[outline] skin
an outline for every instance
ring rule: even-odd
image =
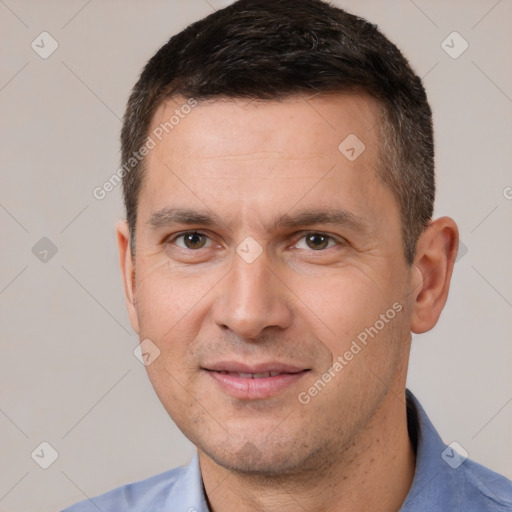
[[[205,490],[211,511],[359,511],[363,510],[398,511],[408,492],[414,475],[415,457],[407,432],[404,391],[412,333],[429,331],[436,323],[446,300],[458,243],[457,226],[447,216],[431,222],[418,241],[415,262],[409,266],[404,259],[398,206],[392,192],[378,177],[378,142],[375,127],[380,106],[368,96],[334,94],[309,98],[298,96],[279,101],[252,102],[233,100],[203,102],[193,109],[147,156],[147,174],[140,194],[136,232],[136,256],[130,253],[127,223],[118,223],[117,234],[128,309],[133,327],[142,340],[150,339],[162,353],[146,370],[155,390],[172,419],[198,449]],[[309,370],[278,393],[263,399],[238,398],[225,391],[205,368],[225,359],[253,363],[279,361]],[[397,303],[403,308],[305,405],[298,400],[299,393],[309,390],[362,333]],[[344,210],[359,220],[357,224],[304,223],[296,226],[273,226],[274,219],[320,209]],[[214,224],[150,223],[153,214],[166,208],[178,208],[215,215]],[[337,148],[350,133],[365,143],[365,150],[351,162]],[[249,264],[235,249],[249,236],[260,245],[262,253]],[[169,118],[183,99],[163,103],[155,113],[151,130]],[[180,234],[200,231],[191,248]]]

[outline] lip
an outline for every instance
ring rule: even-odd
[[[224,371],[236,373],[263,373],[267,372],[290,373],[297,373],[306,370],[307,368],[297,366],[278,362],[266,362],[249,365],[245,363],[233,361],[221,361],[203,366],[203,369],[220,372],[220,371]]]
[[[282,363],[271,362],[248,365],[240,362],[226,361],[209,365],[203,369],[219,386],[225,392],[236,398],[249,400],[264,399],[272,397],[298,381],[307,373],[310,369]],[[277,374],[272,376],[257,376],[266,373],[272,373]],[[257,377],[253,378],[255,373]]]

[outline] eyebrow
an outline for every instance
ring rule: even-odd
[[[219,217],[212,212],[208,211],[198,211],[189,209],[163,208],[152,214],[148,222],[147,223],[149,227],[156,229],[168,226],[174,224],[198,224],[211,226],[217,224],[224,224]]]
[[[357,230],[363,231],[369,227],[369,223],[362,217],[356,215],[346,210],[320,209],[314,209],[301,212],[292,216],[285,214],[279,216],[274,220],[273,225],[274,229],[281,227],[289,227],[294,228],[306,225],[323,224],[345,226]]]
[[[300,212],[295,215],[283,214],[274,218],[270,225],[270,231],[285,227],[290,228],[296,228],[302,226],[321,224],[344,226],[357,231],[364,231],[369,228],[369,224],[367,220],[346,210],[322,209],[314,209]],[[227,225],[218,215],[211,211],[198,211],[189,209],[171,208],[162,208],[152,214],[147,224],[151,229],[158,229],[174,224],[196,225],[213,226],[222,224]]]

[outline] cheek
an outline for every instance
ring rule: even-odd
[[[394,283],[392,268],[387,272],[385,281],[372,279],[372,274],[362,272],[360,268],[346,267],[331,274],[329,278],[316,278],[314,288],[305,283],[302,288],[297,284],[297,293],[310,309],[303,309],[308,318],[309,325],[314,326],[316,337],[331,354],[332,362],[341,361],[340,371],[335,374],[341,378],[333,379],[338,383],[333,386],[332,391],[348,386],[365,387],[356,383],[364,383],[370,387],[379,386],[390,379],[402,355],[403,347],[408,336],[406,329],[406,310],[398,287]]]
[[[216,281],[206,273],[199,275],[182,275],[177,269],[172,270],[164,265],[152,266],[148,265],[139,272],[136,287],[136,306],[141,331],[141,335],[159,340],[177,337],[173,334],[189,327],[193,329],[206,305],[208,298],[208,292],[212,290]]]
[[[396,299],[395,293],[389,291],[389,283],[378,282],[357,268],[349,266],[333,270],[323,276],[313,277],[309,276],[297,279],[294,287],[297,297],[306,307],[309,312],[309,316],[320,331],[325,333],[326,342],[342,345],[379,319],[379,315],[386,312]],[[385,294],[382,290],[388,290]],[[332,348],[343,348],[340,346]]]

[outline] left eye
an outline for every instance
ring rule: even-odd
[[[174,239],[174,243],[179,247],[186,249],[201,249],[211,244],[211,240],[203,233],[193,231],[182,234],[178,236]]]
[[[326,249],[336,245],[336,243],[332,237],[319,233],[309,233],[304,236],[297,242],[296,247],[302,249],[310,249],[318,251]]]

